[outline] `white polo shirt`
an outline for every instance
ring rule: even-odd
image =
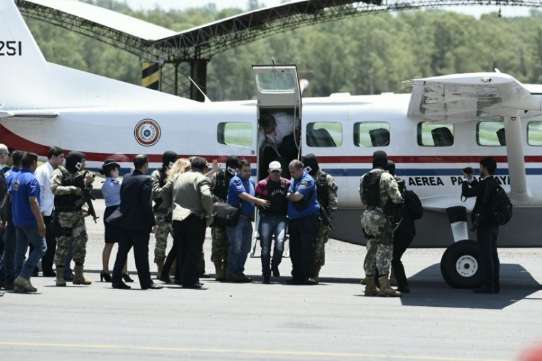
[[[45,216],[51,216],[54,208],[54,195],[51,189],[51,180],[52,174],[54,170],[51,164],[47,160],[47,162],[38,167],[35,172],[35,175],[40,185],[40,209],[41,213]]]

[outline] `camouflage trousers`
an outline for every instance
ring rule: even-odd
[[[85,260],[86,252],[86,246],[88,238],[86,230],[85,221],[82,211],[75,211],[71,212],[58,212],[57,215],[58,228],[57,235],[57,242],[55,256],[55,265],[63,267],[71,246],[73,252],[73,259],[76,265],[83,265]]]
[[[364,263],[364,268],[366,277],[373,277],[378,271],[378,275],[381,276],[389,274],[393,252],[393,234],[391,224],[381,210],[377,209],[369,209],[364,212],[361,219],[361,224],[367,240],[366,246],[367,252]]]
[[[167,215],[157,214],[155,216],[156,223],[155,234],[154,263],[163,263],[166,257],[167,241],[169,235],[172,234],[172,224],[168,219]]]
[[[215,263],[218,262],[222,262],[225,264],[227,263],[228,249],[228,244],[226,232],[226,228],[219,226],[214,226],[211,228],[212,242],[212,250],[211,261]]]
[[[372,277],[378,272],[378,276],[388,275],[390,270],[392,257],[393,257],[393,245],[386,241],[381,239],[369,238],[366,243],[367,253],[364,262],[364,268],[366,277]]]
[[[316,240],[314,250],[315,251],[314,256],[313,265],[311,275],[316,277],[321,268],[325,263],[325,245],[329,238],[330,226],[320,223]]]

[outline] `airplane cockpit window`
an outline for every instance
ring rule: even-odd
[[[528,144],[531,146],[542,146],[542,121],[532,121],[528,123]]]
[[[338,147],[342,145],[342,124],[337,122],[320,122],[316,123],[307,123],[306,141],[308,146],[313,147]]]
[[[504,125],[502,121],[482,121],[477,124],[477,141],[478,145],[483,146],[505,146],[506,144]]]
[[[218,143],[230,146],[249,147],[253,147],[253,126],[251,123],[239,122],[223,122],[218,124],[217,129],[217,139]]]
[[[444,147],[449,146],[453,146],[454,142],[454,128],[453,124],[449,124],[430,122],[422,122],[418,124],[418,144],[421,146]]]
[[[382,147],[389,146],[390,142],[390,128],[389,123],[385,122],[359,122],[354,124],[354,142],[355,146],[362,147]]]

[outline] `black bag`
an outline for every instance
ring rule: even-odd
[[[501,186],[497,185],[495,189],[493,200],[492,209],[492,217],[496,224],[501,226],[506,224],[512,219],[512,214],[513,206],[508,196],[505,191]]]
[[[421,202],[419,198],[416,193],[410,190],[406,190],[403,192],[403,196],[407,213],[412,220],[417,220],[422,218],[424,210]]]
[[[240,217],[241,209],[233,206],[228,203],[220,202],[216,202],[213,206],[213,225],[221,226],[225,227],[230,226],[235,226],[238,222]]]
[[[368,172],[363,178],[361,182],[361,197],[364,204],[368,207],[380,207],[380,179],[383,171]]]

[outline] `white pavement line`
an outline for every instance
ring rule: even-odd
[[[229,354],[264,355],[272,356],[299,357],[326,357],[345,358],[368,359],[389,359],[406,360],[429,361],[504,361],[506,360],[472,358],[413,355],[387,354],[354,353],[332,352],[294,351],[282,351],[250,349],[230,349],[196,348],[166,347],[118,345],[112,344],[71,344],[57,343],[35,342],[0,342],[0,346],[12,347],[16,348],[27,347],[90,350],[131,351],[150,351],[174,353],[206,353]]]

